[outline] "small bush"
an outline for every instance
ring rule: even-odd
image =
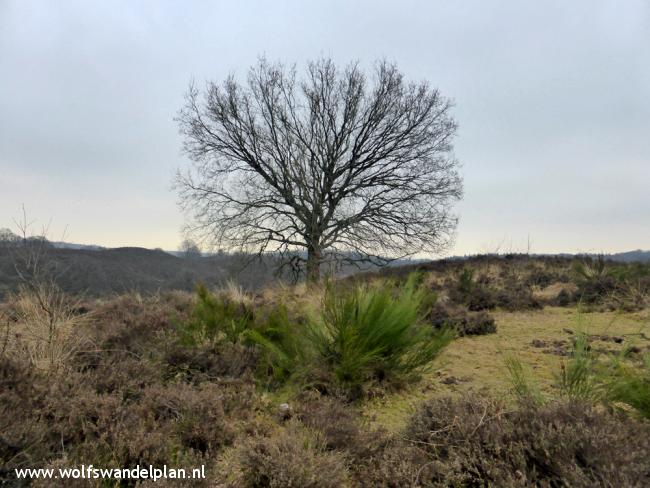
[[[265,324],[257,329],[250,330],[247,335],[247,340],[261,348],[262,352],[262,358],[261,365],[265,368],[264,375],[270,376],[272,383],[280,384],[307,376],[314,363],[315,353],[312,338],[308,333],[308,325],[297,323],[290,320],[287,309],[283,304],[279,304],[270,311]]]
[[[86,341],[81,331],[83,326],[87,321],[87,316],[76,313],[78,302],[65,295],[57,286],[51,283],[40,283],[30,287],[24,287],[14,296],[10,297],[8,317],[4,319],[3,338],[3,353],[28,361],[31,366],[43,372],[53,373],[62,368],[67,367],[78,349],[82,347]]]
[[[457,288],[462,295],[467,296],[471,294],[477,284],[474,281],[474,270],[465,266],[459,276]]]
[[[427,403],[411,419],[404,436],[418,449],[412,460],[413,486],[571,486],[580,487],[603,486],[647,486],[650,467],[650,429],[647,425],[606,414],[579,403],[555,404],[539,407],[524,405],[512,411],[496,401],[468,397],[460,400],[442,399]],[[402,451],[401,464],[409,451]]]
[[[486,276],[485,279],[475,280],[474,275],[474,270],[466,266],[461,272],[456,283],[450,285],[449,292],[450,299],[455,303],[464,305],[471,311],[478,311],[491,309],[495,307],[496,303],[493,291],[488,285],[489,281]]]
[[[494,309],[498,304],[495,294],[491,289],[483,285],[478,285],[472,289],[471,293],[465,296],[464,301],[469,311],[481,311]]]
[[[453,338],[453,331],[447,328],[435,330],[423,322],[433,298],[418,282],[419,277],[413,274],[406,284],[396,290],[384,282],[368,285],[362,284],[339,290],[330,285],[325,294],[320,314],[304,324],[296,324],[289,320],[285,309],[281,307],[269,316],[267,325],[248,333],[247,338],[262,348],[263,357],[274,380],[280,383],[300,377],[302,382],[332,383],[355,396],[360,394],[365,383],[389,380],[407,381],[420,374]]]
[[[392,289],[382,283],[371,286],[362,285],[343,293],[330,287],[326,293],[320,319],[312,326],[310,335],[321,360],[339,383],[354,388],[369,380],[383,380],[390,377],[406,379],[421,372],[453,338],[453,333],[450,329],[434,330],[423,322],[432,299],[424,288],[418,285],[418,275],[412,275],[394,296]]]
[[[600,303],[617,289],[617,280],[610,274],[610,269],[603,256],[599,256],[595,259],[588,258],[574,261],[572,265],[573,278],[577,286],[576,297],[578,301],[587,304],[591,304]]]
[[[556,305],[561,307],[565,307],[569,306],[572,302],[572,298],[570,293],[564,288],[558,293],[558,294],[555,300]]]
[[[209,381],[218,378],[239,378],[246,377],[256,371],[258,363],[258,353],[254,348],[241,344],[225,344],[215,347],[206,345],[189,348],[174,342],[161,345],[162,350],[161,359],[163,376],[168,379],[174,378],[197,384],[203,381]]]
[[[429,319],[434,328],[440,328],[449,327],[454,329],[459,336],[482,335],[496,333],[497,329],[494,318],[485,311],[477,312],[468,312],[463,310],[436,304],[432,309],[429,315]]]
[[[524,283],[528,286],[536,286],[542,289],[547,287],[555,281],[558,281],[558,276],[555,274],[545,269],[537,267],[535,267],[530,271]]]
[[[69,374],[65,377],[48,377],[36,376],[5,360],[0,366],[0,406],[3,419],[0,423],[0,464],[7,469],[1,475],[7,479],[14,477],[13,469],[19,467],[43,467],[62,454],[63,445],[69,464],[81,463],[99,466],[132,468],[138,465],[186,465],[198,464],[201,457],[213,454],[234,440],[234,432],[229,420],[250,410],[252,390],[251,385],[239,385],[235,388],[208,382],[193,386],[182,383],[150,384],[131,389],[124,387],[111,392],[97,392],[87,376]]]
[[[533,295],[532,288],[519,281],[510,280],[505,283],[503,287],[496,294],[495,300],[498,307],[511,311],[537,309],[541,308],[541,304]]]
[[[296,418],[312,432],[319,434],[322,438],[325,448],[332,450],[358,449],[365,437],[357,422],[357,414],[348,406],[334,398],[321,395],[315,392],[307,392],[297,399]]]
[[[108,301],[99,301],[90,305],[93,319],[92,327],[90,331],[92,340],[99,354],[118,352],[123,352],[141,355],[155,348],[157,340],[161,335],[174,331],[174,323],[185,321],[191,304],[188,295],[168,295],[161,298],[157,296],[149,297],[143,297],[138,294],[132,293],[114,298]]]
[[[561,364],[561,368],[558,377],[558,383],[562,393],[570,399],[592,400],[593,401],[602,398],[602,392],[596,376],[596,370],[598,366],[595,358],[591,351],[586,334],[578,333],[574,340],[572,353],[569,360]]]
[[[347,471],[344,460],[340,454],[327,451],[317,438],[296,425],[290,425],[267,437],[254,438],[245,443],[239,451],[239,462],[242,475],[230,486],[258,488],[337,488],[347,485],[348,480]]]
[[[535,405],[540,405],[544,403],[545,399],[542,394],[531,370],[524,365],[519,358],[513,355],[509,355],[504,358],[504,360],[515,395],[523,403],[531,403]]]
[[[646,419],[650,420],[650,356],[644,356],[642,368],[635,368],[625,364],[620,360],[615,360],[612,369],[601,376],[600,380],[604,382],[607,393],[607,399],[612,402],[624,404],[632,408]]]
[[[253,312],[249,304],[244,301],[235,301],[232,297],[240,296],[241,292],[236,293],[232,289],[225,293],[215,295],[209,292],[202,283],[196,286],[196,302],[191,312],[190,319],[179,327],[180,340],[188,345],[194,345],[204,343],[215,344],[224,340],[234,343],[242,339],[243,333],[250,328],[253,321]]]
[[[577,284],[578,288],[576,292],[576,299],[586,304],[594,304],[601,303],[606,299],[612,296],[618,288],[616,281],[612,276],[602,276],[584,280],[579,280]]]

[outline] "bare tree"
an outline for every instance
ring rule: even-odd
[[[451,148],[457,125],[450,115],[451,103],[427,83],[406,83],[395,65],[379,61],[370,82],[356,63],[339,70],[329,58],[309,63],[304,78],[298,79],[295,66],[289,69],[262,59],[249,72],[247,84],[241,85],[231,75],[220,85],[208,82],[203,95],[192,83],[177,119],[185,139],[184,149],[194,162],[191,170],[176,175],[181,205],[191,217],[191,228],[216,245],[261,253],[270,251],[291,254],[293,262],[305,263],[309,281],[318,281],[322,262],[329,259],[369,260],[381,263],[406,255],[437,252],[448,242],[457,222],[450,212],[451,204],[462,196],[462,184]]]
[[[10,353],[27,360],[34,366],[52,373],[60,368],[78,349],[84,340],[78,333],[77,327],[86,320],[77,312],[80,302],[80,298],[74,299],[66,295],[57,284],[56,269],[53,264],[50,254],[52,247],[47,238],[49,226],[44,226],[39,235],[32,232],[33,221],[28,220],[26,211],[23,205],[22,218],[14,221],[19,234],[7,230],[0,231],[9,250],[15,271],[20,281],[19,290],[10,298],[13,309],[11,321],[4,320],[3,342],[0,351],[2,355]],[[14,333],[10,335],[10,328]]]
[[[182,241],[179,250],[185,258],[197,258],[202,256],[201,250],[198,245],[191,239],[187,238]]]

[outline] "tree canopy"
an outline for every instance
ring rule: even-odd
[[[243,84],[230,75],[223,83],[208,82],[203,91],[191,84],[177,119],[184,138],[184,149],[194,163],[189,171],[179,173],[176,180],[182,206],[190,217],[190,228],[219,247],[255,252],[278,252],[290,255],[294,263],[305,264],[309,278],[317,281],[322,263],[332,259],[372,260],[383,263],[397,257],[421,253],[435,253],[448,243],[457,221],[450,208],[462,195],[462,184],[452,146],[457,126],[451,115],[452,103],[426,82],[408,83],[395,65],[385,61],[377,62],[372,76],[365,75],[357,62],[338,69],[330,58],[310,62],[302,78],[295,69],[261,59]]]

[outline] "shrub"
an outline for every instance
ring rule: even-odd
[[[212,455],[223,446],[231,443],[235,436],[229,420],[250,410],[252,390],[251,385],[238,385],[234,388],[207,382],[194,387],[183,383],[148,384],[132,389],[125,388],[110,392],[97,392],[88,377],[75,374],[46,378],[27,372],[16,365],[5,361],[0,366],[0,406],[3,419],[0,423],[0,464],[7,469],[1,475],[10,480],[16,467],[42,467],[61,454],[62,445],[70,465],[75,463],[94,464],[98,466],[132,468],[139,464],[188,466],[197,463],[202,456]]]
[[[486,286],[482,285],[478,285],[472,289],[471,293],[465,296],[464,301],[469,311],[478,311],[494,309],[498,305],[494,292]]]
[[[196,288],[196,301],[190,315],[190,319],[179,327],[179,334],[182,341],[188,345],[194,345],[204,343],[215,344],[224,340],[234,343],[239,341],[244,333],[249,329],[253,321],[253,312],[249,304],[243,301],[235,301],[232,297],[242,295],[232,290],[217,295],[210,293],[203,284],[198,284]]]
[[[162,335],[175,330],[174,324],[186,320],[190,305],[188,297],[184,295],[165,295],[162,300],[159,296],[145,297],[135,293],[131,293],[114,298],[108,301],[99,301],[90,305],[93,319],[92,328],[88,331],[92,334],[91,339],[99,354],[112,353],[123,353],[141,355],[156,348],[156,340]]]
[[[613,361],[613,368],[602,377],[600,381],[604,381],[608,400],[614,402],[622,403],[632,408],[645,418],[650,420],[650,356],[646,355],[643,359],[643,363],[641,368],[637,368],[631,367],[623,363],[621,359]]]
[[[412,456],[412,485],[420,486],[647,486],[650,469],[650,426],[599,412],[581,403],[553,404],[542,407],[523,405],[514,410],[507,409],[499,402],[471,397],[458,400],[446,399],[435,400],[424,405],[411,419],[404,435],[419,451],[415,453],[403,450],[397,462],[404,463],[406,455]]]
[[[568,361],[562,363],[560,371],[558,375],[558,383],[562,393],[570,399],[593,400],[599,400],[602,396],[602,392],[596,376],[596,370],[597,366],[596,359],[591,352],[587,336],[582,333],[578,333],[574,339],[572,355]]]
[[[208,381],[218,378],[239,378],[246,377],[256,370],[258,362],[258,353],[254,348],[241,344],[224,344],[217,347],[205,345],[188,348],[174,341],[167,343],[161,344],[162,353],[161,358],[163,376],[168,379],[173,378],[197,384],[203,381]]]
[[[601,276],[585,280],[578,280],[577,284],[576,299],[586,304],[593,304],[602,303],[606,298],[611,297],[617,289],[618,286],[616,280],[610,276]]]
[[[47,439],[43,439],[42,430],[45,426],[41,424],[40,419],[29,419],[28,414],[40,400],[42,396],[42,392],[34,387],[34,382],[37,377],[36,372],[24,361],[18,361],[14,358],[8,357],[0,357],[0,484],[14,479],[13,468],[31,467],[35,460],[39,461],[50,453],[51,446]]]
[[[532,288],[524,283],[513,279],[509,279],[504,284],[502,288],[498,290],[495,297],[495,301],[497,306],[509,311],[536,309],[541,308],[541,305],[533,296]]]
[[[450,329],[434,330],[422,321],[428,311],[426,307],[432,302],[429,294],[418,282],[419,277],[413,273],[396,294],[384,283],[358,286],[343,293],[331,287],[326,292],[320,319],[313,324],[309,334],[322,361],[339,383],[355,388],[372,379],[381,380],[389,377],[406,379],[421,372],[452,339],[454,333]]]
[[[8,318],[6,320],[3,341],[3,353],[27,360],[32,367],[47,373],[54,373],[59,369],[68,365],[78,349],[83,346],[85,339],[80,332],[83,324],[87,321],[87,317],[76,313],[78,302],[70,299],[56,285],[49,283],[40,283],[33,286],[21,288],[18,294],[10,298]]]
[[[465,296],[469,296],[475,287],[474,276],[474,272],[472,268],[464,267],[459,277],[457,288],[460,293]]]
[[[356,412],[348,406],[334,398],[321,395],[315,392],[306,392],[297,399],[296,418],[311,431],[321,436],[325,448],[332,450],[359,449],[365,438],[364,434],[358,425]]]
[[[474,270],[466,266],[461,272],[456,284],[451,286],[449,292],[451,300],[456,303],[466,305],[470,311],[480,311],[494,308],[496,303],[493,291],[488,285],[487,279],[483,279],[479,281],[474,279]]]
[[[489,310],[499,307],[510,311],[540,308],[541,304],[534,298],[532,287],[533,282],[530,278],[524,279],[515,272],[514,264],[502,269],[498,279],[491,279],[486,275],[481,275],[478,279],[474,279],[474,271],[468,267],[464,267],[456,283],[452,283],[448,293],[452,302],[466,306],[469,311],[478,311]]]
[[[545,399],[542,394],[531,370],[524,365],[519,358],[513,355],[507,355],[504,360],[514,392],[518,399],[523,403],[531,403],[534,405],[540,405],[544,403]]]
[[[315,437],[296,425],[290,425],[266,437],[254,438],[244,444],[238,452],[238,460],[241,471],[240,477],[229,486],[260,488],[337,488],[347,485],[348,478],[344,460],[340,454],[326,451],[323,445]]]
[[[281,384],[293,379],[304,378],[312,367],[315,359],[315,350],[306,324],[295,323],[289,319],[287,308],[280,303],[270,311],[265,324],[257,329],[250,330],[247,335],[248,341],[259,346],[262,351],[262,358],[261,365],[265,368],[264,375],[270,375],[272,383]]]
[[[566,307],[570,305],[572,301],[572,298],[570,293],[564,288],[558,293],[558,294],[555,300],[555,304],[558,306],[562,307]]]
[[[541,290],[547,287],[554,281],[558,281],[559,277],[555,274],[545,269],[535,266],[530,272],[525,280],[525,284],[529,286],[538,286]]]
[[[602,302],[604,298],[612,294],[617,289],[617,281],[611,274],[604,257],[601,255],[594,259],[589,258],[574,261],[572,265],[573,278],[577,287],[576,296],[578,300],[586,304],[593,304]]]
[[[0,483],[15,483],[14,468],[27,467],[70,466],[93,463],[98,466],[127,468],[147,464],[189,467],[199,465],[235,440],[235,426],[251,413],[254,400],[254,384],[246,376],[256,365],[256,351],[247,345],[224,342],[215,347],[206,344],[189,349],[178,343],[173,325],[174,317],[184,315],[188,306],[182,296],[145,298],[133,294],[104,301],[88,302],[75,314],[91,313],[94,321],[82,324],[74,333],[87,335],[90,342],[65,361],[66,368],[51,369],[46,376],[31,365],[26,355],[2,354],[0,360]]]
[[[325,293],[320,314],[309,319],[306,324],[297,324],[289,320],[285,307],[279,307],[269,315],[268,323],[259,329],[248,331],[247,338],[261,347],[268,370],[277,384],[299,378],[303,382],[319,383],[321,389],[328,389],[322,382],[331,382],[353,396],[360,394],[364,383],[375,381],[412,379],[424,370],[453,337],[453,331],[447,328],[435,331],[423,321],[433,297],[418,283],[419,277],[413,274],[404,286],[396,290],[385,281],[371,285],[361,284],[339,290],[330,285]]]
[[[494,318],[485,311],[475,312],[468,312],[464,310],[451,307],[446,307],[437,303],[431,310],[429,314],[429,319],[434,328],[440,328],[449,327],[454,329],[459,336],[482,335],[496,333],[497,330]]]

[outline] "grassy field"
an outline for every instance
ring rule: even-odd
[[[634,312],[584,312],[576,308],[547,307],[542,310],[511,312],[499,311],[493,313],[498,328],[495,334],[457,338],[436,360],[434,372],[425,375],[420,382],[404,391],[371,400],[362,409],[363,415],[372,425],[385,427],[395,431],[403,428],[409,417],[423,401],[437,397],[458,396],[469,393],[499,396],[513,402],[512,384],[503,358],[513,354],[532,370],[541,390],[551,396],[557,395],[557,374],[570,349],[572,339],[577,331],[594,336],[607,336],[624,339],[622,343],[595,338],[591,346],[597,350],[618,353],[624,347],[635,345],[643,350],[650,351],[650,311],[645,310]]]

